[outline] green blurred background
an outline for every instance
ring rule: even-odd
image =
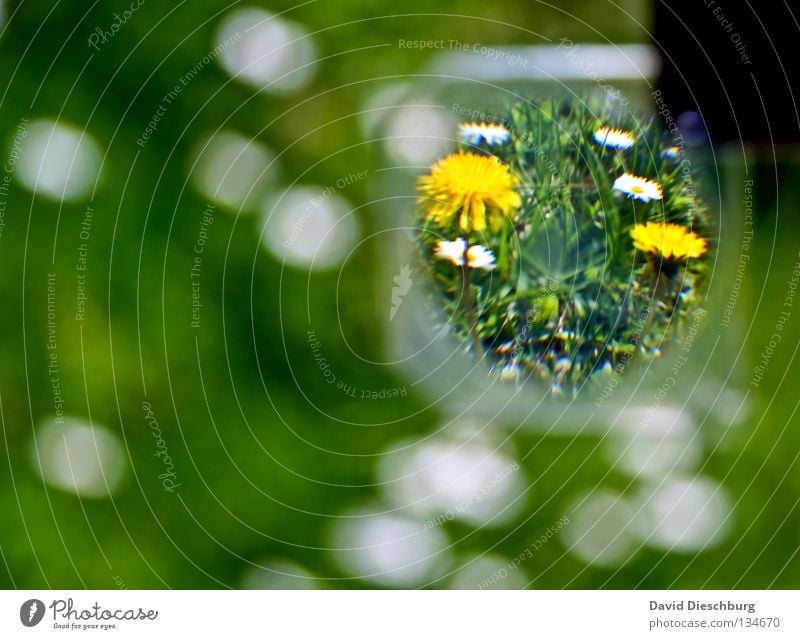
[[[102,164],[96,186],[63,200],[32,191],[19,164],[10,183],[0,242],[3,257],[0,374],[3,462],[0,466],[0,585],[19,588],[405,587],[480,587],[480,583],[532,588],[659,587],[799,587],[800,489],[796,404],[792,398],[798,323],[793,317],[759,387],[747,389],[751,371],[772,333],[797,256],[796,222],[775,212],[797,208],[798,189],[788,185],[777,200],[773,187],[755,185],[757,215],[751,259],[735,311],[734,343],[746,346],[739,359],[696,374],[664,420],[689,420],[691,437],[678,436],[679,451],[657,447],[655,457],[674,455],[677,474],[630,471],[602,431],[551,430],[547,415],[538,427],[508,422],[484,433],[480,415],[465,415],[411,386],[399,366],[387,365],[392,280],[404,263],[388,251],[385,229],[401,225],[413,202],[414,166],[399,171],[384,129],[370,127],[361,114],[386,87],[431,87],[426,68],[438,51],[401,49],[398,40],[448,40],[497,46],[554,44],[563,36],[580,43],[647,43],[651,16],[647,3],[630,0],[607,6],[576,0],[558,3],[411,2],[248,2],[186,1],[167,6],[146,0],[97,51],[86,43],[95,29],[110,30],[125,2],[7,2],[0,46],[2,101],[0,132],[9,158],[19,122],[57,119],[92,139]],[[462,441],[480,430],[479,448],[497,454],[498,469],[514,460],[513,508],[495,523],[458,515],[425,531],[438,510],[397,507],[408,495],[389,482],[385,450]],[[168,107],[144,148],[137,143],[168,92],[216,46],[221,23],[243,7],[265,9],[301,29],[313,44],[309,79],[287,89],[261,91],[231,75],[216,58],[203,66]],[[368,175],[334,191],[354,209],[352,253],[327,270],[286,265],[262,243],[262,212],[289,187],[309,186],[315,193],[361,171]],[[217,203],[202,258],[200,326],[192,327],[192,261],[209,196],[191,175],[197,146],[218,130],[235,131],[276,157],[251,212]],[[49,450],[41,435],[56,415],[48,345],[48,275],[55,274],[55,333],[59,381],[68,425],[111,435],[106,458],[91,436],[78,452],[57,433]],[[654,539],[638,515],[643,493],[697,479],[703,498],[688,504],[666,490],[659,499],[680,501],[681,521],[669,507]],[[743,168],[737,159],[723,166],[733,257],[717,266],[726,299],[740,245]],[[359,390],[354,397],[326,381],[308,341],[310,329],[338,379]],[[85,319],[76,320],[80,243],[87,243]],[[64,445],[73,461],[88,468],[87,488],[63,479]],[[371,399],[359,391],[403,388],[405,396]],[[682,537],[686,509],[708,519]],[[91,473],[100,458],[105,475],[121,478],[108,488]],[[172,463],[156,456],[155,421]],[[87,206],[94,211],[88,240],[80,236]],[[167,490],[162,479],[170,465],[179,488]],[[791,160],[781,169],[798,185],[797,168]],[[493,483],[494,471],[463,494]]]

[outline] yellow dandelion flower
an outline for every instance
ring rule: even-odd
[[[616,179],[613,188],[641,201],[648,202],[651,200],[660,200],[663,196],[662,188],[657,182],[628,173],[625,173]]]
[[[705,239],[679,225],[670,223],[648,222],[644,224],[636,224],[631,232],[635,248],[647,252],[661,256],[665,259],[676,259],[697,258],[703,255],[707,249],[707,244]]]
[[[597,143],[607,147],[625,149],[632,147],[635,142],[635,138],[630,132],[616,128],[603,127],[594,132],[594,138]]]
[[[460,152],[445,157],[431,166],[430,173],[419,180],[419,190],[423,195],[421,202],[430,206],[426,219],[434,220],[441,226],[449,226],[458,213],[458,225],[463,230],[483,231],[487,225],[487,217],[492,230],[499,230],[504,216],[510,216],[521,204],[521,199],[515,188],[518,182],[507,165],[499,161],[497,157]]]

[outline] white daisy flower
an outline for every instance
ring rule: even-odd
[[[454,241],[441,240],[437,242],[434,256],[439,259],[446,259],[457,265],[463,265],[463,257],[466,246],[466,242],[462,237]]]
[[[597,143],[607,147],[627,149],[634,145],[635,140],[634,136],[629,132],[616,128],[603,127],[594,132],[594,138]]]
[[[466,246],[466,241],[462,238],[452,241],[438,240],[435,250],[435,257],[439,259],[445,259],[450,261],[457,266],[462,266],[464,262],[464,253]],[[495,268],[495,258],[491,251],[480,245],[472,245],[467,250],[467,265],[471,268],[478,268],[486,270],[491,270]]]
[[[495,258],[492,252],[481,245],[474,245],[469,248],[467,252],[468,260],[468,266],[471,268],[480,268],[486,270],[491,270],[495,268]]]
[[[653,200],[659,200],[663,198],[662,188],[657,182],[628,173],[625,173],[616,179],[613,186],[614,190],[620,191],[636,199],[646,202]]]
[[[472,123],[462,123],[459,128],[460,134],[465,141],[471,144],[477,144],[484,139],[489,146],[505,142],[511,133],[501,125],[496,124],[478,123]]]

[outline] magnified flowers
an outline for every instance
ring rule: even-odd
[[[465,252],[467,257],[467,266],[470,268],[480,268],[486,270],[491,270],[495,268],[495,258],[490,251],[480,245],[474,245],[467,248],[466,242],[462,237],[454,241],[439,241],[436,246],[435,251],[435,257],[439,259],[444,259],[448,260],[454,264],[460,266],[464,265],[464,258]]]
[[[434,283],[436,300],[470,351],[503,383],[522,384],[531,379],[542,381],[555,393],[576,393],[596,375],[626,369],[637,359],[647,361],[657,358],[684,326],[702,298],[698,293],[710,262],[710,228],[690,170],[670,157],[675,153],[674,139],[650,121],[616,112],[614,106],[571,98],[514,104],[500,124],[466,122],[459,127],[464,148],[435,162],[419,180],[418,219],[420,256]]]
[[[476,123],[473,122],[460,124],[459,131],[462,138],[467,142],[474,145],[478,144],[484,140],[490,146],[503,143],[509,138],[510,133],[506,128],[501,125],[490,123]]]
[[[648,202],[651,200],[660,200],[663,196],[662,187],[656,182],[646,178],[638,177],[629,173],[625,173],[615,180],[613,188],[643,202]]]
[[[460,152],[448,156],[433,165],[429,174],[420,179],[419,188],[422,195],[422,203],[427,209],[426,218],[436,221],[441,227],[449,227],[456,216],[459,229],[464,230],[483,231],[487,226],[487,216],[492,230],[499,230],[505,215],[510,217],[520,205],[521,199],[515,188],[518,182],[507,166],[496,157]]]
[[[647,252],[658,255],[666,259],[675,258],[675,259],[700,258],[706,251],[707,247],[706,240],[699,237],[693,232],[681,226],[669,223],[648,222],[644,224],[636,224],[631,233],[635,248]]]
[[[597,143],[609,147],[623,149],[627,149],[634,145],[635,140],[634,136],[630,133],[621,129],[605,127],[603,127],[594,132],[594,138]]]

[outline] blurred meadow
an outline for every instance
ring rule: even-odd
[[[437,351],[439,324],[432,318],[409,238],[417,176],[449,149],[464,115],[495,113],[508,95],[546,93],[561,84],[525,62],[532,51],[568,74],[567,85],[597,91],[597,83],[556,50],[562,37],[583,47],[623,45],[652,81],[657,73],[648,56],[652,14],[648,2],[454,3],[280,2],[6,2],[0,3],[0,139],[4,166],[0,179],[0,283],[5,310],[0,316],[0,414],[4,463],[0,463],[0,585],[6,588],[630,588],[794,588],[800,586],[800,481],[797,403],[792,395],[800,323],[787,299],[800,277],[795,213],[800,197],[795,150],[780,167],[781,191],[776,190],[774,168],[734,150],[697,151],[709,177],[710,210],[720,231],[705,320],[687,368],[665,398],[652,402],[668,374],[662,366],[637,371],[596,411],[590,397],[558,402],[527,389],[489,389],[450,341]],[[622,68],[611,83],[653,115],[649,83]]]

